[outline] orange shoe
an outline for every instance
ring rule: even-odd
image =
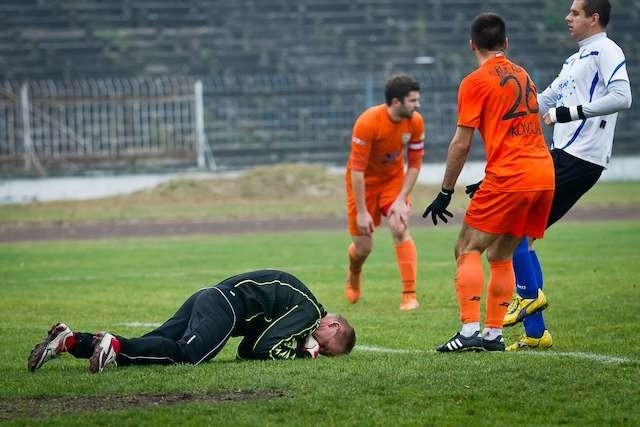
[[[420,305],[417,299],[415,292],[408,292],[402,294],[402,301],[400,305],[400,310],[407,311],[414,310],[420,307]]]
[[[349,271],[349,276],[346,283],[344,293],[347,300],[351,305],[357,303],[360,297],[360,279],[359,275]]]

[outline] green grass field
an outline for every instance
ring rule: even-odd
[[[414,227],[413,234],[419,249],[419,310],[408,313],[398,311],[400,290],[391,241],[385,229],[377,232],[376,248],[365,266],[363,296],[359,304],[350,307],[342,296],[348,238],[343,231],[274,234],[19,243],[0,245],[0,337],[0,423],[11,425],[376,425],[640,425],[640,268],[638,246],[640,222],[559,223],[537,246],[545,272],[545,290],[551,302],[545,316],[555,342],[551,350],[495,354],[435,354],[434,347],[450,337],[458,327],[457,308],[452,282],[454,267],[452,248],[458,227]],[[349,357],[283,362],[235,362],[235,338],[213,362],[199,366],[109,368],[99,375],[89,374],[86,361],[63,356],[34,373],[26,372],[27,355],[53,322],[64,321],[77,330],[108,330],[125,336],[141,334],[167,318],[195,290],[241,271],[265,267],[286,269],[306,281],[327,309],[345,315],[357,329],[358,345]],[[136,405],[135,396],[158,395],[191,396],[192,400],[170,405]],[[505,330],[509,342],[519,337],[520,326]],[[131,403],[100,409],[124,400]]]

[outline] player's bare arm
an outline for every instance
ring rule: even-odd
[[[453,214],[447,210],[449,204],[453,193],[456,182],[465,163],[471,146],[474,128],[462,126],[458,126],[456,131],[452,139],[448,150],[445,173],[443,179],[441,190],[431,204],[427,206],[422,215],[423,218],[431,216],[433,224],[437,226],[437,217],[446,224],[448,221],[447,217],[452,218]]]
[[[471,146],[474,128],[458,126],[449,146],[447,157],[446,168],[442,184],[442,188],[449,190],[453,190],[468,156]]]

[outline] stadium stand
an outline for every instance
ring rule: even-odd
[[[383,70],[393,64],[418,68],[411,60],[417,56],[428,54],[437,58],[434,66],[444,69],[454,66],[470,66],[471,62],[464,50],[468,37],[468,25],[471,17],[484,10],[493,10],[504,15],[510,24],[510,37],[514,55],[540,67],[557,66],[557,59],[574,49],[561,22],[567,7],[555,1],[476,1],[460,0],[419,2],[404,0],[349,1],[345,0],[260,1],[238,0],[233,2],[194,0],[117,0],[113,1],[83,0],[52,2],[41,0],[4,0],[0,5],[0,56],[12,66],[1,69],[3,79],[43,78],[48,79],[96,77],[95,63],[87,58],[96,59],[110,76],[133,76],[168,73],[197,75],[216,73],[253,73],[257,72],[290,73],[341,69],[346,71]],[[624,45],[633,43],[640,6],[635,2],[618,1],[616,5],[611,34]],[[42,57],[59,59],[35,68]]]
[[[346,155],[346,140],[352,120],[368,103],[380,101],[380,87],[386,76],[399,70],[419,76],[426,89],[423,109],[437,147],[436,153],[443,153],[452,124],[458,79],[476,66],[467,50],[469,21],[479,12],[490,10],[502,14],[508,22],[511,58],[528,68],[539,87],[546,86],[559,69],[560,61],[575,49],[575,44],[568,36],[563,20],[570,2],[551,0],[486,1],[464,0],[269,0],[210,1],[206,0],[73,0],[61,2],[42,0],[3,0],[0,4],[0,81],[51,80],[177,76],[197,77],[204,81],[207,136],[217,157],[227,157],[230,167],[248,160],[238,149],[255,147],[255,161],[312,160],[341,162]],[[624,48],[629,60],[634,58],[640,38],[640,2],[628,0],[614,1],[614,13],[608,33]],[[626,120],[619,128],[616,146],[617,152],[640,152],[636,137],[640,120]],[[635,94],[640,90],[640,60],[627,61]],[[415,59],[429,56],[433,62],[425,64]],[[241,92],[247,99],[233,100]]]

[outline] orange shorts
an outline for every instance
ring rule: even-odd
[[[538,239],[543,237],[551,207],[554,191],[546,190],[507,192],[494,191],[480,188],[473,197],[465,215],[465,222],[470,226],[478,230],[492,234],[507,234],[519,237],[527,236]]]
[[[396,198],[402,187],[404,180],[403,175],[396,178],[381,185],[365,188],[365,201],[367,209],[372,217],[375,227],[380,225],[382,216],[387,216],[389,208]],[[351,236],[361,235],[357,225],[357,213],[355,201],[350,184],[348,182],[346,187],[347,199],[348,230]],[[411,200],[407,197],[407,204]]]

